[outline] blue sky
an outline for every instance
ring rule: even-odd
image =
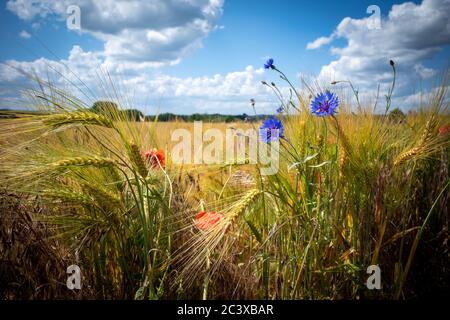
[[[73,71],[64,77],[52,76],[53,81],[62,85],[76,73],[96,93],[95,97],[86,97],[88,104],[97,99],[107,98],[108,94],[95,90],[103,80],[98,78],[99,70],[107,70],[127,95],[133,92],[132,96],[125,99],[148,113],[163,112],[189,113],[200,112],[242,113],[251,111],[248,102],[251,97],[257,99],[261,114],[276,109],[276,100],[259,82],[265,79],[276,79],[273,74],[261,68],[266,59],[273,56],[277,65],[297,84],[300,73],[321,83],[344,79],[352,80],[361,92],[370,100],[379,82],[384,89],[390,81],[389,59],[395,59],[399,69],[398,106],[406,110],[415,106],[418,95],[417,88],[431,89],[434,78],[447,68],[450,55],[450,28],[446,12],[450,12],[450,5],[448,0],[400,1],[336,1],[210,0],[193,0],[189,6],[181,0],[155,0],[152,7],[149,1],[102,1],[102,5],[90,0],[68,1],[41,1],[11,0],[3,3],[0,12],[1,61],[25,70],[34,70],[44,78],[64,64]],[[0,83],[1,106],[10,106],[17,94],[12,90],[25,81],[9,68],[3,68]],[[70,3],[79,5],[81,12],[81,32],[66,28],[67,7]],[[375,30],[366,27],[371,15],[365,9],[375,3],[381,11],[381,29]],[[322,36],[324,41],[313,43]]]

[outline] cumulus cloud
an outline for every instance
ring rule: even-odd
[[[156,107],[160,107],[163,112],[183,113],[204,112],[210,113],[214,112],[236,114],[254,112],[249,103],[250,98],[256,98],[257,113],[272,113],[277,106],[276,98],[268,88],[262,85],[261,81],[265,79],[265,73],[263,68],[256,68],[250,65],[243,70],[209,76],[191,77],[182,78],[153,72],[131,73],[125,76],[117,70],[110,70],[99,53],[82,50],[79,46],[74,46],[67,59],[56,61],[44,58],[26,62],[22,61],[10,60],[4,64],[0,64],[0,82],[13,84],[24,80],[24,73],[36,75],[46,81],[48,76],[51,83],[66,90],[90,104],[97,100],[116,98],[112,92],[117,91],[119,102],[126,107],[136,107],[148,113],[156,113]],[[18,72],[13,70],[20,70],[24,72]]]
[[[321,47],[330,43],[335,37],[335,36],[333,33],[331,36],[327,37],[320,37],[315,40],[312,42],[308,43],[306,49],[311,50],[317,49]]]
[[[437,73],[437,71],[431,68],[424,67],[422,64],[419,63],[414,66],[414,68],[416,73],[423,79],[428,79],[436,75]]]
[[[110,65],[120,65],[123,69],[129,61],[131,69],[141,63],[140,67],[157,67],[163,65],[177,64],[185,55],[200,47],[203,39],[213,30],[217,27],[217,22],[222,14],[223,0],[158,0],[154,1],[140,0],[80,0],[75,3],[80,7],[81,21],[81,31],[91,34],[105,43],[103,54]],[[74,4],[72,0],[9,0],[6,8],[22,19],[28,21],[33,21],[41,19],[54,19],[65,20],[68,15],[66,11],[69,6]]]
[[[31,36],[27,31],[23,30],[19,33],[19,36],[24,39],[29,39]]]
[[[115,84],[122,86],[122,93],[132,93],[133,107],[161,106],[162,110],[180,113],[207,112],[235,113],[252,112],[248,102],[249,98],[257,98],[258,113],[272,112],[276,105],[273,93],[259,83],[264,77],[264,71],[250,66],[242,70],[212,76],[183,78],[164,75],[153,70],[157,67],[177,64],[188,54],[202,45],[202,41],[212,30],[221,29],[217,24],[222,12],[223,0],[115,0],[78,0],[81,12],[81,32],[88,33],[104,43],[103,51],[84,51],[80,46],[74,46],[66,59],[58,61],[43,58],[28,62],[11,60],[7,64],[19,69],[36,72],[39,76],[46,78],[50,69],[53,76],[52,82],[67,87],[76,95],[82,97],[84,84],[91,89],[99,88],[106,77],[101,75],[102,70],[110,72]],[[411,89],[420,80],[431,79],[438,71],[427,65],[427,60],[450,43],[450,21],[447,16],[450,11],[450,0],[423,0],[422,4],[406,3],[392,6],[387,16],[382,17],[381,29],[371,29],[369,18],[358,19],[344,18],[329,36],[323,36],[307,44],[306,49],[313,50],[332,44],[334,40],[340,38],[348,41],[343,47],[331,47],[331,53],[337,58],[321,68],[318,81],[327,84],[333,80],[351,80],[363,95],[372,96],[380,82],[382,96],[392,78],[389,60],[393,59],[396,63],[399,76],[397,80],[395,103],[406,105],[418,99]],[[74,3],[70,0],[9,0],[6,7],[21,19],[37,27],[47,19],[66,20],[68,6]],[[21,79],[21,75],[10,71],[0,70],[0,81],[9,82]],[[109,98],[100,90],[96,90],[96,99]]]
[[[390,59],[395,60],[399,76],[397,83],[397,94],[407,94],[408,89],[421,79],[427,79],[435,75],[437,71],[423,65],[425,61],[440,51],[445,46],[450,44],[450,21],[447,16],[450,11],[450,0],[424,0],[419,4],[408,2],[397,5],[393,5],[386,17],[382,18],[381,29],[369,29],[370,18],[354,19],[347,17],[340,22],[330,37],[322,37],[308,44],[309,49],[314,49],[327,44],[336,38],[342,38],[348,40],[345,47],[332,47],[330,52],[338,58],[322,67],[319,78],[331,80],[350,80],[363,90],[371,90],[379,83],[386,88],[392,76],[389,64]]]
[[[179,113],[206,112],[234,113],[253,112],[249,102],[250,98],[257,98],[258,113],[271,112],[276,107],[274,95],[260,83],[264,78],[264,70],[248,66],[243,70],[209,76],[180,78],[159,73],[157,67],[177,64],[188,54],[202,45],[202,41],[213,29],[220,29],[217,23],[222,13],[223,0],[156,0],[152,1],[136,0],[107,0],[103,1],[81,0],[76,2],[81,11],[81,32],[88,33],[105,43],[102,51],[86,51],[78,45],[74,45],[67,58],[59,61],[43,58],[32,61],[7,60],[5,65],[0,65],[0,81],[4,83],[24,81],[23,74],[12,70],[22,70],[45,79],[50,75],[52,84],[64,88],[89,103],[102,99],[111,99],[112,90],[118,90],[119,100],[127,107],[136,107],[153,114],[157,105],[163,110]],[[66,8],[74,2],[70,0],[53,1],[49,0],[9,0],[6,7],[21,19],[31,23],[39,23],[52,19],[64,20],[67,16]],[[115,88],[109,82],[110,75]]]

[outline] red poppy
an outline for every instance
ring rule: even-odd
[[[439,127],[438,131],[439,135],[445,135],[449,133],[450,131],[450,123],[446,123],[448,124],[445,124],[440,127]]]
[[[155,168],[164,167],[165,163],[165,155],[163,150],[161,149],[158,150],[155,148],[150,151],[145,152],[145,158],[150,164],[152,168]]]
[[[223,215],[219,213],[214,212],[210,212],[200,211],[196,216],[194,220],[196,227],[203,230],[210,229],[214,227],[223,219]]]

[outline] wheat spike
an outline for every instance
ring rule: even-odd
[[[60,200],[71,202],[76,202],[82,204],[92,204],[92,199],[86,195],[82,193],[72,191],[68,190],[61,189],[59,190],[44,190],[41,194],[43,197],[59,199]]]
[[[109,119],[104,116],[98,114],[87,112],[74,112],[72,113],[58,114],[47,116],[42,120],[44,124],[56,127],[62,126],[64,125],[77,123],[94,125],[103,126],[109,128],[113,128],[113,123]]]
[[[101,188],[97,186],[93,187],[89,185],[85,184],[83,184],[83,188],[87,189],[90,194],[96,199],[98,204],[104,204],[109,206],[113,206],[120,207],[121,205],[121,199],[115,194],[105,189]]]
[[[246,209],[260,193],[261,192],[257,189],[252,189],[239,201],[238,201],[232,210],[227,217],[227,220],[229,224],[233,222],[237,217],[243,213]]]
[[[436,117],[433,115],[427,122],[425,126],[424,131],[418,144],[418,145],[422,145],[430,141],[433,136],[433,133],[436,126]]]
[[[434,128],[436,127],[436,117],[433,115],[427,122],[425,126],[424,130],[420,139],[416,146],[399,154],[394,160],[394,166],[400,165],[404,163],[418,155],[422,154],[426,149],[426,145],[433,137]]]
[[[337,122],[333,122],[335,127],[338,132],[339,138],[339,142],[338,142],[340,147],[338,151],[338,162],[339,174],[339,178],[342,178],[345,165],[351,153],[351,145],[350,145],[348,137],[338,124]]]
[[[145,178],[148,174],[148,170],[146,166],[139,147],[134,143],[130,142],[128,146],[130,159],[132,163],[136,167],[137,171],[141,176]]]
[[[94,157],[75,157],[73,158],[69,158],[61,160],[58,161],[51,164],[52,167],[57,167],[78,166],[86,166],[105,167],[113,165],[116,163],[114,160],[108,158]]]
[[[334,126],[338,132],[339,136],[339,143],[343,150],[349,155],[351,151],[351,149],[348,137],[338,124],[337,121],[332,123],[334,123]]]
[[[404,163],[412,158],[417,155],[421,153],[422,148],[419,146],[420,147],[415,147],[406,151],[401,153],[400,155],[395,158],[394,162],[394,166],[397,166]]]
[[[349,141],[347,136],[344,132],[336,122],[334,125],[339,135],[339,142],[338,142],[340,147],[338,151],[338,162],[339,174],[339,178],[343,178],[344,174],[344,170],[345,166],[350,154],[351,154],[351,149]]]
[[[339,173],[339,177],[341,180],[344,176],[344,172],[345,166],[347,162],[348,158],[348,154],[344,149],[339,152],[338,163]]]
[[[121,176],[118,170],[114,167],[110,167],[109,170],[109,174],[110,172],[111,179],[116,188],[119,192],[122,192],[125,186],[123,180],[125,178],[121,177]]]

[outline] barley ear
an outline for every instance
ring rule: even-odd
[[[82,193],[69,190],[61,189],[57,190],[43,190],[41,193],[42,196],[46,198],[51,198],[69,202],[73,202],[86,205],[92,204],[92,199],[88,196],[87,195]]]
[[[420,155],[426,151],[426,146],[429,141],[432,140],[434,131],[437,123],[436,121],[436,117],[433,115],[427,122],[421,137],[416,146],[401,153],[394,159],[394,166],[398,166],[406,162],[415,157]]]
[[[74,157],[72,158],[67,158],[50,164],[50,167],[54,167],[59,168],[71,166],[86,166],[103,167],[107,167],[115,165],[117,163],[113,160],[108,158],[96,157]]]
[[[118,207],[122,206],[121,205],[121,201],[120,197],[113,193],[103,188],[96,186],[91,186],[87,184],[83,184],[83,188],[87,190],[96,200],[101,206],[103,204],[107,206]]]
[[[113,128],[113,122],[106,117],[105,116],[89,112],[74,112],[70,113],[58,114],[46,116],[42,120],[44,124],[49,125],[55,127],[59,127],[64,125],[75,124],[97,125],[109,128]]]
[[[227,217],[226,221],[227,220],[228,224],[230,224],[240,215],[246,210],[248,206],[252,204],[255,199],[261,194],[260,190],[256,189],[250,189],[252,190],[248,191],[242,199],[236,203],[234,207]]]
[[[344,178],[344,174],[345,168],[348,158],[348,153],[343,148],[342,152],[339,153],[338,162],[339,174],[339,178],[342,179]]]
[[[137,144],[131,142],[129,143],[128,144],[128,151],[130,159],[131,162],[136,169],[139,174],[144,178],[146,178],[148,174],[148,170],[145,163],[141,153],[140,149]]]

